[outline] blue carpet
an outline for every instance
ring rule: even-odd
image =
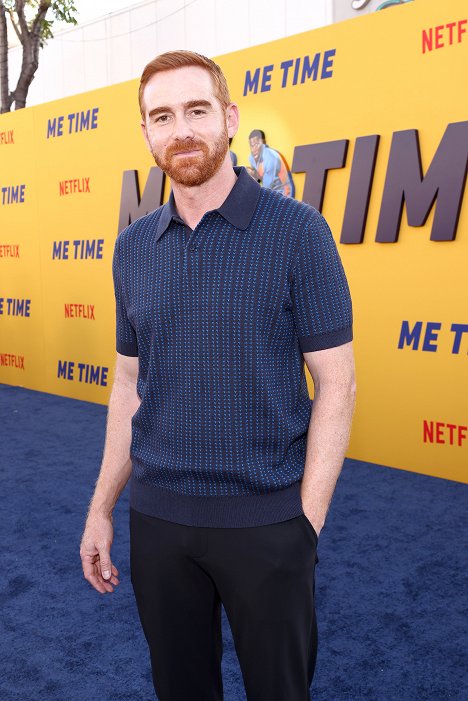
[[[82,579],[79,545],[84,518],[99,466],[104,438],[106,407],[0,384],[0,459],[2,499],[0,574],[1,578],[0,701],[154,701],[146,645],[137,617],[129,576],[128,495],[125,490],[115,511],[113,559],[121,573],[121,584],[113,595],[100,596]],[[466,623],[467,619],[467,485],[349,460],[345,463],[325,529],[320,537],[317,594],[320,642],[316,674],[312,688],[313,701],[439,701],[468,699]],[[228,623],[223,609],[223,670],[225,701],[245,701],[245,693]]]

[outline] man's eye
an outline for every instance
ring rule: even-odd
[[[200,109],[195,109],[190,112],[191,116],[195,117],[195,118],[204,116],[206,114],[206,110]]]
[[[169,118],[169,115],[160,115],[156,117],[155,118],[155,122],[158,123],[163,124],[167,122]]]

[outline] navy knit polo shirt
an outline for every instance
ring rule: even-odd
[[[347,282],[334,240],[323,216],[313,207],[257,185],[244,168],[234,168],[238,179],[222,206],[206,213],[192,232],[178,216],[173,195],[166,204],[129,225],[117,238],[113,263],[116,302],[117,352],[140,358],[137,391],[142,403],[132,419],[130,506],[143,513],[182,524],[212,527],[239,527],[264,525],[290,519],[303,513],[300,490],[311,409],[302,353],[336,347],[352,340],[352,308]]]

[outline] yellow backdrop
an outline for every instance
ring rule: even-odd
[[[270,146],[280,151],[292,170],[297,196],[321,208],[335,235],[350,284],[354,304],[358,399],[349,455],[355,458],[466,482],[468,461],[468,239],[465,194],[468,151],[468,108],[466,90],[468,31],[464,1],[411,3],[218,58],[241,113],[241,127],[232,144],[240,165],[248,165],[250,130],[262,129]],[[120,216],[128,222],[128,210],[121,203],[124,171],[128,188],[136,170],[141,197],[153,164],[140,135],[136,80],[0,116],[0,382],[102,403],[108,402],[114,362],[114,304],[110,264]],[[134,201],[134,217],[159,204],[156,180],[150,182],[138,212]]]

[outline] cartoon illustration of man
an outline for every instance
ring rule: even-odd
[[[254,129],[249,135],[249,141],[251,153],[249,160],[251,168],[250,174],[265,187],[271,189],[279,191],[284,195],[294,197],[295,192],[292,177],[283,158],[280,153],[266,144],[265,133],[259,129]]]

